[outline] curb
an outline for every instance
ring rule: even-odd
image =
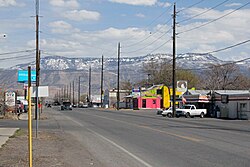
[[[2,148],[2,147],[9,139],[9,138],[15,134],[17,130],[21,129],[19,128],[0,128],[0,148]]]

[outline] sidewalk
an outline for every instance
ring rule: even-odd
[[[4,145],[7,141],[9,138],[10,137],[14,135],[17,130],[19,130],[19,128],[0,128],[0,147],[1,149],[3,144]]]

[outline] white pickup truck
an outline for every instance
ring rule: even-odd
[[[200,116],[202,118],[207,114],[207,110],[205,109],[196,109],[196,106],[194,105],[185,105],[181,108],[176,109],[176,115],[177,117],[182,116],[184,116],[188,118],[194,116]]]

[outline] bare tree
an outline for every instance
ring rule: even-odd
[[[147,64],[144,64],[144,73],[146,74],[150,74],[150,77],[148,82],[152,84],[164,84],[168,86],[171,86],[172,84],[172,63],[171,65],[169,61],[164,61],[164,60],[160,62],[153,62],[153,61]],[[188,81],[188,86],[189,88],[198,86],[199,81],[199,77],[191,71],[181,70],[183,69],[178,68],[178,69],[176,72],[176,76],[177,80],[184,80]],[[145,81],[144,82],[145,84]]]
[[[223,90],[228,89],[242,89],[240,80],[246,82],[245,80],[246,80],[240,72],[238,67],[234,64],[228,64],[226,65],[211,65],[209,70],[207,70],[204,74],[203,78],[204,86],[205,89],[210,89],[212,90],[219,89]]]

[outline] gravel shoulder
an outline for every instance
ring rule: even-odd
[[[74,137],[59,130],[50,130],[46,129],[38,132],[38,137],[36,138],[33,132],[33,166],[40,167],[81,167],[88,167],[92,166],[97,167],[104,167],[86,148],[85,146],[78,143],[74,138]],[[20,129],[14,136],[10,138],[7,142],[0,150],[0,167],[25,167],[29,166],[28,141],[28,133],[26,129]]]

